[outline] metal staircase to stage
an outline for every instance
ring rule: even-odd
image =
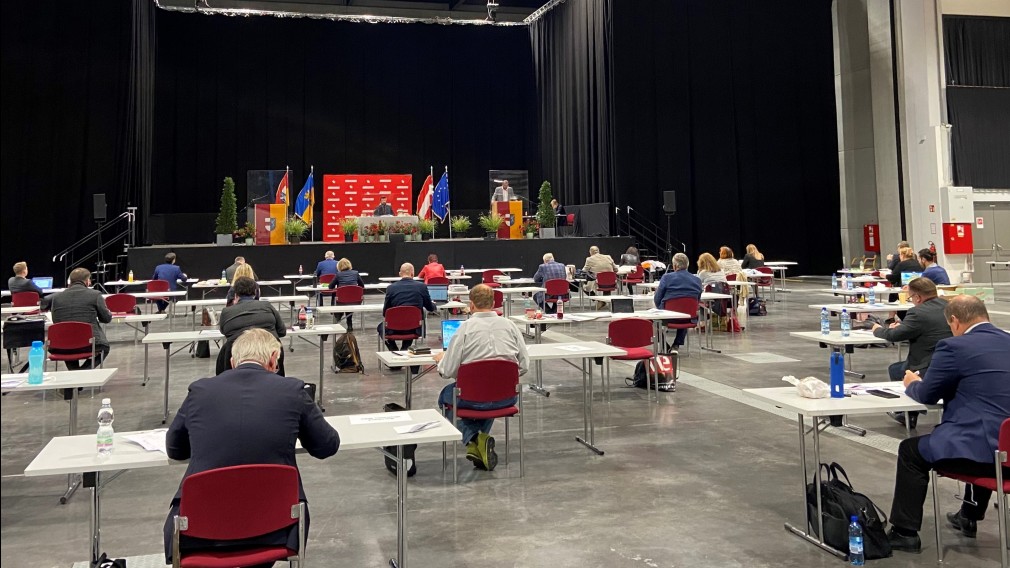
[[[92,273],[96,275],[95,283],[118,279],[120,268],[125,270],[127,257],[126,252],[136,244],[136,207],[127,207],[126,211],[114,218],[98,222],[98,228],[75,242],[63,250],[53,255],[52,259],[53,263],[62,263],[64,267],[64,283],[72,270],[78,267],[93,264],[95,268]],[[115,261],[106,261],[110,252],[114,255]]]

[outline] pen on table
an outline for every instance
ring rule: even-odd
[[[424,430],[432,428],[438,425],[440,423],[437,421],[432,421],[430,422],[423,423],[413,426],[409,431],[408,429],[408,433],[415,433],[420,432]]]

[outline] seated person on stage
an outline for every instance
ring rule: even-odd
[[[911,245],[906,241],[900,241],[897,246],[895,253],[888,254],[886,257],[887,263],[887,268],[893,272],[895,268],[900,261],[900,250],[903,248],[907,248]]]
[[[411,263],[403,263],[399,272],[401,280],[394,282],[387,288],[383,308],[383,316],[389,308],[403,306],[415,306],[423,310],[435,313],[437,309],[430,297],[427,287],[424,283],[413,279],[415,269]],[[386,347],[391,351],[402,349],[408,349],[412,343],[410,339],[402,340],[402,346],[398,348],[394,339],[385,341]],[[389,330],[391,334],[421,334],[423,329],[419,327],[413,330]],[[381,339],[384,334],[383,323],[380,323],[376,329]]]
[[[890,518],[892,527],[887,537],[893,549],[917,553],[922,549],[918,532],[921,527],[923,504],[927,493],[930,469],[974,476],[995,476],[994,458],[1001,424],[1010,414],[1010,335],[989,323],[988,313],[982,301],[972,296],[961,295],[951,299],[943,311],[954,337],[938,342],[928,370],[922,376],[907,370],[904,380],[907,396],[922,404],[934,404],[944,400],[944,410],[941,423],[928,435],[907,438],[899,443],[894,494]],[[988,489],[966,484],[960,512],[946,514],[947,523],[970,539],[976,536],[977,522],[983,520],[991,495]],[[1010,479],[1010,468],[1003,467],[1003,479]],[[1001,503],[995,514],[1004,514]]]
[[[331,274],[335,275],[337,272],[337,263],[335,259],[335,253],[331,250],[327,250],[324,255],[324,259],[318,263],[315,272],[315,276],[317,280],[324,275]]]
[[[755,244],[748,244],[746,247],[746,254],[740,266],[744,269],[754,269],[765,266],[765,257],[757,248]]]
[[[358,286],[364,288],[364,283],[358,271],[353,269],[351,261],[346,258],[341,258],[337,264],[338,271],[336,275],[329,285],[329,289],[334,289],[341,286]],[[353,331],[353,313],[347,313],[347,331]],[[340,320],[344,317],[345,313],[336,313],[334,316],[336,321]],[[335,305],[336,301],[335,293],[331,298],[331,305]]]
[[[36,292],[41,299],[43,292],[32,280],[28,279],[28,267],[26,262],[18,262],[13,265],[14,276],[8,279],[8,289],[12,295],[21,292]]]
[[[391,205],[387,203],[387,196],[380,196],[380,204],[376,208],[373,213],[374,216],[389,216],[393,215],[393,211]]]
[[[902,319],[885,327],[875,322],[871,328],[874,336],[894,343],[909,341],[908,359],[888,365],[888,375],[891,381],[903,380],[907,370],[922,372],[929,366],[937,341],[951,337],[950,330],[943,313],[948,302],[938,297],[935,283],[924,277],[914,279],[908,283],[908,300],[915,306],[908,310]],[[899,413],[899,422],[904,423],[904,413]],[[915,414],[911,426],[915,426]]]
[[[68,287],[64,291],[42,298],[40,303],[42,311],[51,311],[53,323],[70,322],[83,322],[91,325],[95,344],[96,361],[86,360],[82,365],[81,361],[65,361],[67,368],[73,370],[82,368],[87,369],[98,367],[109,354],[110,346],[103,329],[100,323],[111,323],[112,315],[101,292],[92,288],[91,272],[84,268],[76,268],[70,274]],[[70,353],[50,348],[49,352],[66,354]],[[83,351],[91,353],[90,347]]]
[[[901,277],[902,273],[915,273],[922,272],[923,269],[918,260],[915,251],[910,247],[902,247],[899,251],[900,259],[895,268],[885,277],[893,288],[901,285]]]
[[[556,225],[560,227],[561,226],[567,226],[567,222],[568,220],[565,208],[561,205],[557,199],[551,199],[551,206],[554,211],[554,214],[556,218]]]
[[[503,201],[509,201],[516,200],[516,196],[513,189],[510,187],[507,179],[502,181],[502,185],[496,188],[491,199],[491,211],[494,212],[494,202]]]
[[[286,335],[286,327],[278,311],[271,303],[257,300],[258,286],[251,277],[239,276],[233,286],[237,299],[236,303],[223,309],[220,315],[219,328],[227,341],[220,351],[217,359],[216,372],[220,373],[229,368],[230,354],[234,341],[246,330],[254,328],[266,330],[278,339]],[[283,350],[277,362],[278,373],[284,375]]]
[[[742,271],[742,267],[739,261],[735,259],[733,250],[727,246],[721,246],[719,252],[719,258],[717,262],[720,268],[727,274],[740,272]]]
[[[439,263],[437,255],[433,254],[429,254],[427,258],[427,263],[418,274],[418,277],[423,279],[426,285],[431,278],[439,277],[443,279],[446,275],[444,266]]]
[[[587,257],[583,268],[583,271],[594,277],[601,272],[616,272],[617,268],[611,256],[601,254],[597,246],[591,246],[589,250],[589,257]],[[587,293],[594,293],[597,288],[595,281],[586,282],[585,289]]]
[[[297,465],[294,442],[299,441],[308,454],[318,459],[324,459],[337,453],[340,442],[339,434],[328,423],[300,380],[278,376],[275,372],[282,349],[278,339],[261,329],[249,329],[235,340],[232,348],[231,369],[211,378],[202,378],[189,385],[188,393],[166,434],[167,457],[174,460],[190,460],[183,479],[197,473],[232,466],[258,464]],[[210,550],[221,552],[282,545],[298,551],[298,524],[284,529],[245,540],[238,545],[232,541],[220,542],[211,540],[181,537],[180,550],[187,552]],[[178,514],[181,492],[181,487],[172,500],[164,529],[166,562],[171,562],[174,516]],[[299,482],[299,500],[308,503],[305,493]]]
[[[711,283],[721,282],[723,283],[727,282],[725,274],[718,264],[714,257],[709,253],[705,252],[700,255],[697,261],[698,270],[697,275],[701,282],[703,287]]]
[[[560,279],[567,280],[567,272],[565,266],[555,260],[553,254],[549,252],[543,255],[543,264],[540,264],[534,276],[534,285],[538,287],[544,287],[544,283],[549,280]],[[545,301],[545,292],[536,292],[534,296],[534,300],[542,309],[546,313],[556,313],[557,307],[556,303],[547,304]]]
[[[922,277],[927,278],[937,285],[950,285],[949,277],[946,270],[937,264],[935,254],[926,247],[918,252],[918,259],[923,268]]]
[[[176,253],[170,252],[165,255],[164,262],[156,267],[152,276],[152,280],[163,280],[168,282],[168,287],[169,291],[173,291],[177,290],[177,281],[181,280],[185,281],[187,276],[176,263],[177,257]],[[158,308],[158,314],[163,313],[168,306],[168,302],[164,300],[156,300],[156,304]]]
[[[237,256],[234,261],[234,263],[225,269],[225,273],[227,281],[233,282],[235,277],[235,272],[237,268],[245,263],[245,259],[241,256]]]
[[[471,317],[461,324],[451,340],[447,350],[434,356],[438,364],[438,371],[443,377],[454,379],[462,364],[492,359],[508,360],[518,363],[520,377],[528,371],[528,357],[523,336],[515,325],[507,319],[497,315],[494,310],[494,290],[487,285],[479,284],[471,290],[469,298]],[[466,448],[466,458],[474,463],[475,468],[491,471],[495,468],[499,458],[494,450],[495,440],[489,435],[494,419],[460,419],[457,426],[463,433],[462,443]],[[489,410],[511,406],[516,403],[516,397],[500,401],[477,403],[458,400],[459,407],[480,410]],[[457,383],[453,382],[444,387],[439,396],[439,406],[444,409],[452,404],[453,391]],[[446,411],[446,416],[451,419],[451,411]]]
[[[246,263],[242,263],[237,268],[231,281],[232,284],[226,295],[226,306],[231,306],[236,302],[237,298],[235,291],[235,281],[241,277],[246,277],[252,279],[255,283],[256,276],[252,267]],[[259,300],[261,296],[258,283],[256,286],[255,299]]]
[[[701,280],[696,276],[688,272],[689,260],[685,253],[677,253],[673,256],[671,265],[672,271],[667,272],[661,279],[654,296],[654,304],[656,308],[663,309],[665,302],[671,299],[688,297],[700,299],[702,291]],[[672,346],[676,349],[684,345],[688,329],[678,329]],[[692,321],[696,321],[696,314],[692,314]]]

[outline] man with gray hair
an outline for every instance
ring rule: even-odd
[[[552,253],[548,252],[543,255],[543,263],[538,268],[534,276],[534,284],[539,287],[544,287],[544,283],[549,280],[560,279],[567,280],[567,273],[564,265],[556,261]],[[556,313],[556,303],[545,304],[545,294],[542,292],[537,292],[534,296],[536,303],[547,313]]]
[[[335,259],[335,253],[331,250],[327,250],[324,255],[324,259],[318,263],[315,271],[315,275],[317,279],[324,275],[336,275],[337,271],[337,262]]]
[[[694,298],[699,300],[702,292],[701,280],[696,276],[688,272],[689,260],[685,253],[676,253],[672,259],[672,271],[666,273],[661,279],[654,296],[654,303],[656,308],[662,309],[668,300],[683,298]],[[675,349],[684,345],[688,329],[678,329],[673,345]],[[692,321],[697,321],[696,314],[692,314]]]
[[[171,460],[190,460],[184,478],[200,472],[226,467],[253,464],[276,464],[297,467],[295,456],[295,440],[299,441],[308,454],[320,460],[335,455],[339,446],[339,434],[327,422],[300,380],[275,374],[282,345],[270,332],[258,328],[245,331],[232,345],[232,369],[211,378],[200,379],[190,384],[188,394],[166,434],[166,452]],[[284,546],[298,551],[297,525],[243,541],[246,547]],[[171,564],[173,518],[179,512],[180,489],[173,498],[164,530],[166,559]],[[230,543],[201,539],[188,539],[183,535],[180,545],[183,551],[216,550]],[[304,490],[299,481],[299,499],[307,502]]]

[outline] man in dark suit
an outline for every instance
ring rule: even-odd
[[[280,342],[264,329],[246,330],[235,342],[232,351],[233,369],[212,378],[204,378],[191,383],[188,394],[166,435],[166,448],[169,459],[190,461],[184,478],[200,472],[231,466],[253,464],[273,464],[297,466],[295,455],[296,438],[311,456],[322,459],[335,455],[339,446],[339,435],[326,421],[300,380],[278,376],[275,372],[281,349]],[[180,543],[182,550],[220,550],[284,545],[293,550],[298,548],[297,526],[238,542],[185,538]],[[181,486],[173,499],[164,530],[166,558],[171,563],[173,517],[178,514]],[[300,501],[308,501],[299,482]]]
[[[21,292],[34,292],[38,294],[40,298],[43,296],[43,291],[31,280],[27,278],[28,272],[28,267],[26,262],[18,262],[13,265],[14,276],[8,279],[8,289],[12,295]]]
[[[887,535],[893,549],[913,552],[922,550],[918,532],[921,527],[922,507],[927,493],[930,469],[934,469],[968,475],[993,476],[995,472],[994,459],[1001,424],[1010,414],[1010,335],[991,324],[985,306],[977,297],[961,295],[950,300],[944,311],[953,336],[937,343],[929,368],[922,377],[912,371],[907,371],[904,380],[907,395],[918,402],[929,405],[944,400],[943,421],[930,434],[906,439],[899,444],[894,495],[891,511],[892,530]],[[946,515],[948,523],[967,537],[975,537],[978,521],[983,519],[991,494],[989,490],[967,484],[960,512]],[[1010,468],[1003,468],[1004,479],[1010,477]]]
[[[315,275],[317,279],[324,275],[330,274],[335,275],[338,271],[337,266],[337,262],[335,259],[335,253],[331,250],[325,252],[324,259],[318,263],[315,271]]]
[[[220,330],[225,336],[226,342],[220,351],[216,363],[215,372],[219,374],[230,368],[231,349],[236,339],[246,330],[254,328],[264,329],[272,334],[278,340],[286,335],[287,329],[278,311],[271,303],[257,300],[257,283],[251,278],[242,276],[236,279],[233,285],[237,302],[221,311],[219,324]],[[285,376],[283,349],[278,362],[278,375]]]
[[[233,282],[236,269],[241,265],[245,263],[245,260],[243,256],[236,256],[233,264],[229,266],[225,269],[226,280],[229,282]]]
[[[165,255],[164,263],[156,267],[151,280],[163,280],[168,282],[169,291],[175,291],[177,288],[177,280],[187,280],[187,275],[176,264],[177,256],[173,251]],[[163,313],[168,306],[168,302],[163,300],[157,300],[158,313]]]
[[[112,315],[101,293],[91,287],[90,271],[84,268],[76,268],[70,274],[68,288],[62,292],[43,298],[40,303],[42,311],[52,311],[52,319],[53,323],[68,322],[83,322],[91,325],[95,344],[96,361],[86,360],[82,365],[80,361],[64,361],[69,370],[97,367],[110,351],[110,345],[100,324],[112,322]],[[59,353],[57,349],[50,349],[50,352]]]
[[[423,310],[427,309],[430,313],[436,313],[436,307],[432,301],[426,285],[413,279],[415,269],[411,263],[403,263],[400,268],[399,274],[401,280],[394,282],[387,288],[383,308],[383,316],[389,308],[401,306],[415,306]],[[419,334],[423,331],[420,327],[413,330],[389,330],[391,334],[401,333],[406,334],[412,333]],[[394,351],[398,350],[395,340],[386,340],[385,344],[389,350]],[[377,329],[380,339],[384,336],[384,324],[380,323]],[[402,349],[407,349],[412,344],[412,340],[402,340]]]
[[[387,203],[387,198],[384,196],[380,196],[380,204],[376,208],[373,213],[374,216],[388,216],[393,215],[393,211],[391,205]]]

